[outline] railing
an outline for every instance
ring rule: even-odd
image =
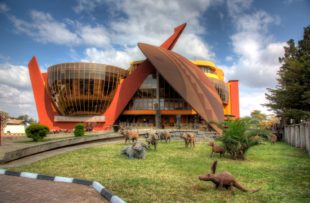
[[[192,123],[187,123],[185,124],[181,124],[178,126],[175,124],[166,124],[162,126],[164,130],[165,129],[177,129],[192,130],[209,131],[211,130],[207,129],[206,124]],[[133,123],[121,122],[119,125],[122,127],[126,127],[138,129],[151,128],[155,128],[155,124],[151,123]]]
[[[310,121],[299,124],[297,124],[285,126],[284,131],[284,135],[283,139],[289,144],[295,147],[301,148],[305,149],[310,155]]]

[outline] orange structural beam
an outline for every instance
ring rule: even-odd
[[[186,27],[186,23],[180,25],[174,29],[174,33],[159,47],[164,48],[170,50],[172,50],[178,39],[182,33],[182,32],[185,28]]]
[[[231,80],[227,83],[229,83],[230,99],[231,111],[231,115],[235,116],[236,118],[240,118],[239,101],[239,84],[238,80]]]
[[[35,102],[36,104],[39,121],[41,123],[48,126],[50,128],[54,127],[53,126],[53,119],[55,112],[52,106],[52,102],[49,95],[48,94],[45,87],[45,80],[46,76],[45,76],[41,73],[39,65],[35,56],[30,60],[28,66],[30,78],[32,85]]]

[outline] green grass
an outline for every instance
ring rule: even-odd
[[[227,157],[219,159],[218,155],[210,159],[210,147],[204,142],[198,143],[195,149],[185,149],[183,143],[175,141],[169,144],[160,143],[157,152],[148,151],[145,160],[130,160],[118,154],[125,144],[114,144],[74,151],[37,162],[30,165],[10,169],[18,171],[27,171],[50,175],[55,175],[80,178],[98,181],[119,196],[129,202],[252,202],[310,202],[310,157],[300,149],[293,148],[284,143],[260,145],[251,148],[247,153],[245,162],[232,160]],[[229,171],[247,188],[251,189],[262,188],[258,193],[245,193],[235,189],[233,193],[224,189],[216,190],[211,182],[203,182],[198,180],[198,176],[209,172],[212,161],[218,159],[218,172],[225,170]]]

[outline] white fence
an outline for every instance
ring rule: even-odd
[[[285,126],[284,131],[284,140],[289,144],[296,147],[305,149],[310,155],[310,123],[309,121],[304,123],[298,124]]]

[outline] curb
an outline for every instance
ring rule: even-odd
[[[105,134],[96,135],[77,137],[72,137],[60,140],[53,140],[49,142],[37,144],[30,146],[28,146],[11,151],[8,151],[3,154],[3,157],[0,157],[0,164],[2,164],[18,159],[47,151],[62,148],[68,147],[69,146],[80,145],[92,142],[104,142],[116,139],[120,139],[124,136],[118,135],[113,134],[115,133],[107,133]]]
[[[91,187],[95,189],[101,196],[112,203],[127,203],[119,197],[115,195],[98,182],[96,181],[92,181],[81,179],[67,177],[57,176],[51,176],[34,173],[26,172],[19,172],[11,171],[4,169],[0,169],[0,175],[7,175],[27,178],[41,180],[45,180],[57,182],[72,183],[79,184]]]

